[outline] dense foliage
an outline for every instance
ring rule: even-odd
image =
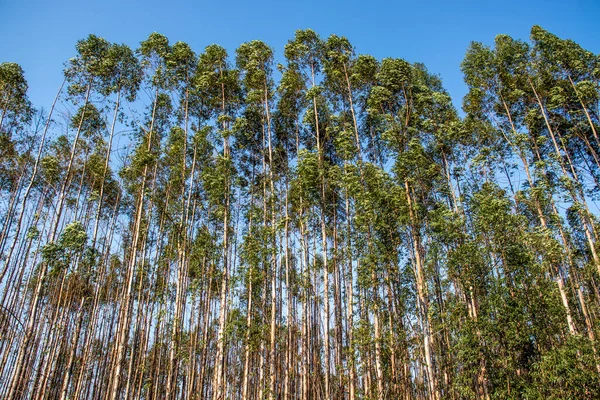
[[[500,34],[492,47],[472,42],[461,66],[468,89],[460,116],[439,79],[422,65],[399,59],[357,55],[348,39],[334,35],[324,40],[311,30],[298,31],[283,51],[282,64],[277,64],[273,49],[259,40],[241,44],[234,56],[213,44],[198,55],[186,44],[153,32],[135,51],[93,35],[77,42],[75,56],[65,64],[64,81],[48,111],[36,111],[28,98],[23,69],[14,63],[0,63],[0,397],[7,399],[379,399],[600,399],[600,274],[598,202],[600,182],[600,57],[535,25],[528,43]]]

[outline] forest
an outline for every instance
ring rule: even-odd
[[[258,39],[240,45],[233,55],[214,43],[198,54],[185,42],[170,43],[166,36],[153,32],[135,49],[91,35],[77,42],[51,106],[31,104],[25,70],[11,61],[0,63],[0,396],[4,399],[167,399],[256,400],[455,399],[599,399],[600,391],[600,56],[534,25],[528,42],[499,34],[491,46],[472,41],[460,66],[468,91],[458,111],[440,78],[423,64],[359,54],[345,36],[323,38],[311,30],[297,30],[280,54]]]

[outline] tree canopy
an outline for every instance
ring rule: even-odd
[[[26,73],[17,63],[0,63],[0,395],[7,399],[324,399],[600,399],[600,220],[600,56],[534,25],[529,42],[499,34],[492,45],[471,42],[460,66],[468,90],[458,111],[439,77],[423,64],[362,54],[343,36],[322,37],[310,29],[297,31],[281,50],[257,40],[242,44],[233,54],[215,43],[197,52],[187,44],[153,32],[135,49],[92,35],[75,43],[74,56],[65,63],[64,82],[47,111],[38,112],[28,98]]]

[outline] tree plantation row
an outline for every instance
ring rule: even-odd
[[[529,43],[499,34],[492,47],[472,42],[461,65],[468,91],[463,101],[464,116],[459,116],[439,77],[402,59],[358,55],[346,37],[322,38],[310,30],[297,31],[276,62],[272,48],[260,41],[245,42],[232,55],[216,44],[197,54],[187,45],[154,32],[134,50],[93,35],[77,42],[73,58],[65,64],[64,81],[49,109],[35,110],[27,96],[28,86],[20,65],[0,63],[0,397],[7,399],[114,400],[119,399],[306,400],[403,399],[600,399],[600,230],[598,205],[600,190],[600,57],[535,25]]]

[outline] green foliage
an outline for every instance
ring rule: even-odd
[[[0,238],[0,285],[6,294],[0,320],[23,321],[23,344],[18,330],[2,329],[3,357],[14,362],[5,367],[9,396],[119,397],[126,386],[130,397],[195,395],[240,398],[246,381],[250,396],[299,397],[298,388],[306,388],[308,398],[345,399],[351,382],[357,398],[540,399],[592,399],[600,397],[598,330],[599,222],[593,201],[600,196],[599,56],[534,25],[530,43],[499,34],[491,45],[471,42],[461,66],[468,89],[460,117],[440,78],[420,63],[358,54],[347,38],[331,34],[326,40],[310,29],[296,31],[277,66],[273,49],[259,40],[243,43],[232,58],[223,47],[212,43],[197,55],[186,42],[170,43],[166,36],[153,32],[136,51],[93,35],[79,41],[64,71],[68,89],[71,114],[63,119],[51,115],[34,127],[23,69],[14,63],[0,63],[0,192],[2,215]],[[112,394],[101,380],[108,377],[118,390]],[[40,131],[46,140],[35,154]]]
[[[84,228],[80,221],[76,221],[67,225],[64,230],[59,240],[60,245],[66,250],[76,252],[81,251],[86,243],[88,238]]]
[[[2,116],[2,121],[0,121],[0,133],[9,132],[16,127],[21,126],[30,122],[33,114],[33,108],[27,96],[28,85],[25,78],[23,69],[17,63],[3,62],[0,65],[0,112]]]
[[[564,343],[542,355],[540,361],[534,365],[532,375],[533,384],[527,391],[527,395],[533,398],[556,399],[591,399],[600,397],[600,379],[596,370],[596,363],[590,342],[586,338],[579,336],[572,336]]]
[[[92,34],[85,39],[78,41],[76,45],[77,56],[70,59],[64,72],[65,77],[70,83],[68,91],[71,96],[85,96],[89,91],[92,85],[100,85],[103,79],[107,77],[110,71],[105,68],[105,61],[111,44],[102,38]]]

